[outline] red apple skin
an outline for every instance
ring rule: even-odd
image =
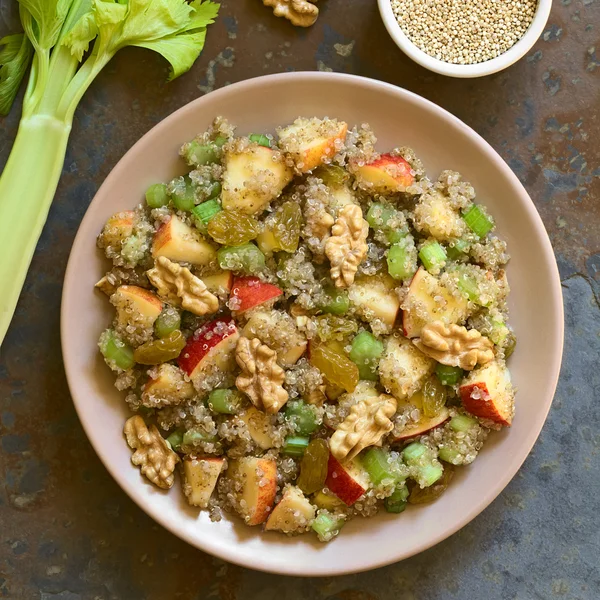
[[[380,158],[370,163],[369,166],[381,168],[382,167],[392,166],[399,171],[394,175],[394,179],[402,186],[407,187],[411,185],[414,181],[414,177],[411,173],[411,166],[405,159],[399,156],[394,156],[390,154],[382,154]]]
[[[241,313],[283,295],[283,291],[277,286],[264,282],[256,277],[248,276],[250,277],[235,277],[231,291],[230,298],[234,298],[240,301],[239,307],[235,309],[235,313]]]
[[[460,395],[465,410],[478,417],[488,419],[503,426],[510,427],[513,418],[503,410],[498,402],[493,398],[484,382],[477,383],[464,385],[459,388]],[[478,398],[474,398],[473,393],[477,387],[479,391]]]
[[[333,493],[349,507],[353,504],[364,494],[366,490],[348,474],[344,468],[334,456],[330,454],[328,462],[328,472],[326,480],[326,485],[332,493]]]
[[[451,418],[448,410],[445,407],[442,412],[436,417],[424,420],[421,427],[419,422],[415,423],[414,426],[408,428],[393,439],[393,443],[405,443],[410,441],[419,436],[424,435],[439,427],[443,426]]]
[[[190,377],[194,370],[204,357],[214,348],[229,336],[237,334],[238,330],[232,317],[223,319],[216,319],[200,327],[188,340],[186,345],[178,358],[178,366]],[[215,333],[215,329],[226,326],[226,331],[220,333]]]

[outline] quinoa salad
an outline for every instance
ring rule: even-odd
[[[380,510],[399,515],[408,505],[432,502],[446,491],[456,469],[474,462],[490,431],[511,425],[515,393],[506,363],[517,341],[508,323],[506,263],[509,259],[505,243],[494,234],[494,221],[467,181],[458,172],[446,171],[431,179],[413,150],[401,146],[380,154],[374,133],[367,124],[351,127],[336,118],[299,118],[271,134],[236,135],[234,126],[219,116],[207,131],[182,146],[180,153],[189,173],[147,188],[144,203],[109,217],[96,242],[112,266],[96,285],[115,309],[114,321],[100,336],[99,348],[132,414],[124,424],[125,440],[132,452],[131,460],[147,481],[167,491],[178,478],[188,502],[218,522],[226,513],[239,516],[247,525],[291,535],[312,532],[323,542],[333,539],[351,518],[373,516]]]

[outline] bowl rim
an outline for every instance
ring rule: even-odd
[[[422,50],[411,41],[401,28],[393,12],[391,0],[378,0],[379,11],[384,24],[391,38],[402,51],[415,62],[427,69],[436,73],[457,78],[472,78],[486,76],[504,70],[522,58],[533,46],[541,35],[548,20],[552,5],[552,0],[538,0],[538,4],[532,21],[524,36],[505,52],[494,58],[481,63],[463,65],[450,63],[434,58]]]
[[[473,520],[497,497],[516,474],[531,451],[545,422],[555,394],[561,366],[564,341],[564,310],[559,272],[550,241],[540,215],[524,187],[506,163],[487,141],[458,118],[434,103],[414,93],[391,84],[360,76],[327,72],[293,72],[261,76],[226,86],[194,100],[180,108],[155,125],[134,144],[115,165],[97,191],[82,220],[74,240],[65,274],[61,302],[60,328],[62,352],[67,381],[75,408],[84,430],[97,455],[115,481],[140,508],[166,529],[192,546],[228,562],[252,569],[282,575],[321,577],[363,572],[398,562],[428,549],[449,537]],[[69,308],[69,292],[77,278],[73,250],[83,241],[85,220],[92,217],[89,209],[102,191],[123,175],[123,164],[143,148],[155,130],[169,128],[172,122],[191,112],[201,109],[205,98],[244,92],[271,82],[285,82],[291,80],[314,82],[333,80],[349,82],[378,91],[386,91],[402,96],[406,101],[421,105],[441,115],[456,127],[467,133],[474,143],[494,160],[496,167],[518,187],[528,202],[524,202],[525,209],[531,218],[548,262],[551,284],[551,296],[548,300],[559,318],[556,325],[557,343],[548,372],[551,393],[540,411],[541,418],[536,427],[531,428],[525,451],[479,500],[464,517],[457,519],[453,526],[444,529],[408,552],[398,552],[384,559],[370,562],[365,556],[365,563],[359,567],[309,568],[302,564],[283,567],[273,566],[256,556],[251,561],[230,548],[222,549],[208,537],[200,540],[184,528],[172,523],[153,503],[142,500],[135,493],[137,486],[130,485],[124,475],[124,470],[112,464],[103,445],[94,443],[94,416],[84,410],[84,404],[79,402],[74,392],[77,388],[71,348],[67,342],[67,328]]]

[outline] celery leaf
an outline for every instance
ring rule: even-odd
[[[98,34],[98,27],[93,12],[83,14],[61,41],[61,44],[67,46],[70,50],[71,54],[79,61],[81,61],[84,53],[88,50],[90,42],[92,42]]]
[[[36,27],[30,26],[26,27],[26,23],[22,22],[33,44],[45,50],[49,50],[56,44],[62,27],[74,0],[19,0],[20,6],[32,17],[35,22]]]
[[[0,39],[0,115],[5,116],[9,113],[23,78],[26,72],[33,54],[33,49],[27,37],[23,34],[13,34]]]

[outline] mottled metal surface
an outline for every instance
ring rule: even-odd
[[[600,368],[600,308],[597,300],[600,289],[600,119],[600,6],[597,0],[556,0],[545,34],[526,58],[503,73],[477,80],[456,80],[434,75],[411,63],[387,37],[374,0],[325,0],[318,23],[309,30],[297,30],[272,16],[259,0],[225,0],[219,22],[210,29],[206,50],[191,72],[172,84],[165,84],[166,67],[157,56],[142,50],[123,51],[103,72],[79,106],[61,184],[42,237],[15,318],[0,353],[0,598],[58,600],[148,600],[217,598],[223,600],[318,600],[563,599],[596,600],[600,597]],[[147,130],[172,111],[207,91],[248,77],[290,70],[313,70],[318,68],[360,74],[401,85],[442,105],[481,133],[506,159],[532,195],[550,233],[564,281],[567,333],[562,377],[550,417],[530,458],[502,495],[478,518],[450,539],[417,557],[372,573],[321,580],[295,579],[266,575],[231,566],[195,550],[154,524],[114,483],[90,447],[74,412],[63,372],[59,342],[59,303],[64,270],[76,228],[97,188],[124,152]],[[18,121],[18,109],[0,124],[0,165],[5,162]],[[0,35],[6,32],[15,4],[0,0]]]

